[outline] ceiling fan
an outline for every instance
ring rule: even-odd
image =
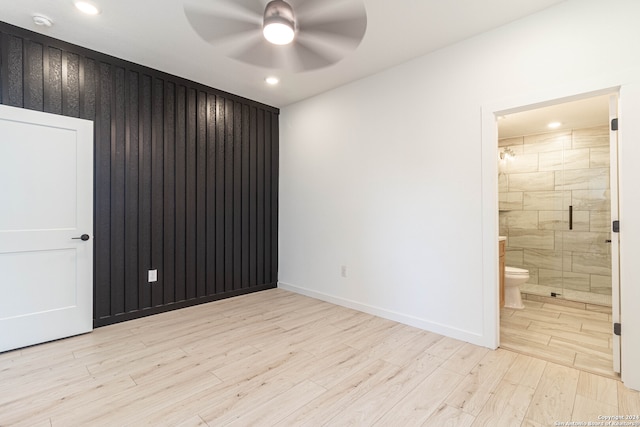
[[[367,23],[366,12],[362,0],[248,0],[186,0],[184,9],[188,22],[200,37],[222,51],[225,55],[246,63],[265,68],[290,70],[296,72],[314,70],[335,64],[357,48],[365,34]]]

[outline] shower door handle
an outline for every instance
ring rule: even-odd
[[[571,204],[569,207],[569,230],[572,230],[573,226],[573,207]]]

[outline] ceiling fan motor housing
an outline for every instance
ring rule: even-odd
[[[263,23],[263,28],[267,28],[268,25],[277,24],[284,25],[291,28],[294,32],[296,31],[295,18],[292,7],[288,3],[283,0],[272,0],[267,5],[265,9]]]

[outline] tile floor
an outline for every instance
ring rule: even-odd
[[[585,304],[580,305],[562,301],[550,301],[545,298],[538,298],[543,301],[524,299],[525,309],[519,310],[505,308],[501,309],[501,347],[564,365],[613,378],[619,378],[613,371],[611,310],[607,307],[588,305],[588,311]],[[573,307],[559,304],[575,305]]]

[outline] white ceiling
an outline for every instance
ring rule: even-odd
[[[102,9],[98,16],[85,16],[75,9],[72,0],[0,0],[0,20],[56,38],[192,80],[203,84],[277,107],[281,107],[326,91],[529,15],[565,0],[316,0],[328,4],[339,2],[364,2],[367,15],[367,29],[363,40],[356,50],[338,63],[322,69],[304,72],[265,69],[237,61],[226,56],[217,48],[203,41],[189,25],[184,12],[184,0],[93,0]],[[37,13],[45,15],[53,20],[54,25],[49,28],[35,26],[31,16]],[[282,80],[278,86],[273,87],[265,85],[264,78],[269,75],[277,75]],[[254,0],[262,5],[269,0]],[[210,0],[214,3],[224,0]]]
[[[609,94],[599,96],[532,109],[506,115],[498,118],[498,131],[500,139],[558,131],[593,127],[608,124],[609,120]],[[560,122],[560,127],[553,129],[549,129],[548,124],[552,122]]]

